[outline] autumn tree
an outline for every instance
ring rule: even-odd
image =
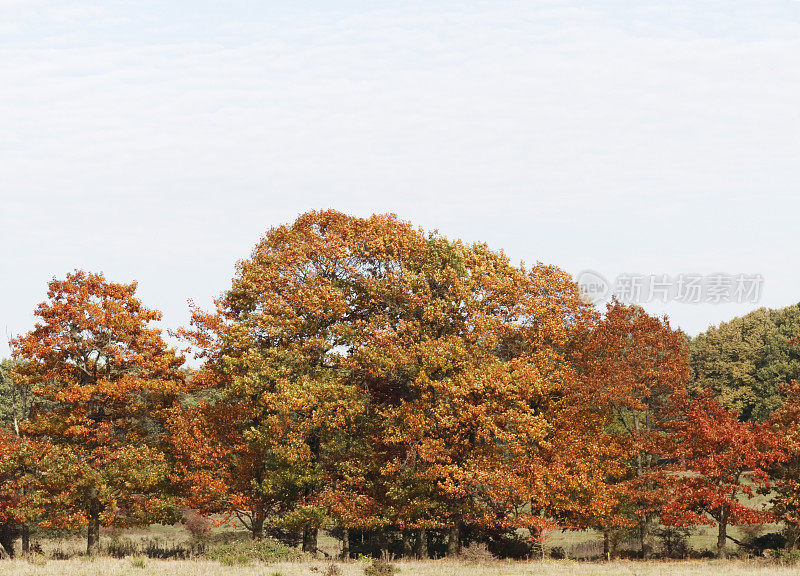
[[[760,523],[772,520],[773,516],[769,511],[759,508],[750,501],[757,488],[765,489],[769,487],[768,469],[785,458],[779,438],[772,432],[767,424],[741,421],[738,413],[724,409],[714,397],[706,395],[696,400],[687,400],[681,418],[671,422],[676,462],[671,465],[674,480],[670,484],[671,497],[663,508],[663,522],[670,524],[718,524],[717,553],[722,558],[726,553],[727,529],[729,524]]]
[[[100,526],[145,523],[169,518],[168,464],[160,444],[162,413],[174,404],[185,382],[179,368],[184,360],[165,345],[159,330],[149,325],[161,317],[161,313],[147,308],[135,297],[136,285],[107,282],[103,275],[76,271],[63,280],[53,279],[48,286],[48,299],[34,311],[39,320],[32,331],[11,341],[15,358],[25,359],[15,367],[14,378],[17,385],[29,387],[33,401],[30,416],[21,427],[23,436],[51,445],[60,470],[70,470],[68,483],[53,482],[53,475],[41,477],[36,490],[48,503],[49,517],[46,524],[55,527],[88,527],[87,550],[93,553],[98,547]]]
[[[247,477],[262,497],[273,498],[268,479],[290,472],[298,489],[281,492],[291,501],[285,523],[297,522],[307,534],[321,524],[320,510],[332,515],[345,527],[384,527],[415,535],[417,548],[422,550],[427,528],[449,531],[448,548],[457,551],[462,525],[536,528],[540,512],[558,500],[556,474],[577,473],[578,463],[559,452],[563,430],[581,423],[566,418],[563,397],[576,378],[567,354],[571,339],[591,315],[571,277],[556,268],[540,265],[527,269],[480,244],[468,245],[425,233],[389,215],[360,219],[329,211],[304,214],[292,225],[271,229],[246,261],[240,263],[231,288],[219,299],[213,313],[196,312],[189,335],[207,361],[201,378],[219,393],[215,401],[241,417],[234,440],[222,440],[241,455],[258,454],[263,466],[248,468]]]
[[[0,429],[0,560],[9,558],[14,552],[13,545],[18,533],[21,518],[16,509],[19,503],[20,496],[17,481],[19,473],[14,461],[18,448],[18,438],[7,430]]]
[[[215,314],[194,313],[194,332],[187,333],[207,361],[197,380],[216,390],[215,405],[184,416],[213,420],[219,411],[238,415],[231,427],[213,427],[221,449],[232,454],[228,461],[236,469],[226,473],[216,470],[211,457],[203,467],[210,477],[225,477],[226,496],[216,502],[228,511],[248,520],[255,536],[260,536],[268,514],[276,529],[296,527],[303,533],[303,549],[315,550],[316,533],[323,520],[318,500],[323,480],[322,461],[343,427],[352,426],[348,414],[359,412],[361,401],[342,381],[336,369],[337,349],[343,338],[335,333],[350,306],[344,299],[353,293],[342,289],[348,280],[342,269],[347,247],[340,237],[321,233],[309,215],[302,224],[274,229],[257,246],[251,259],[240,263],[232,288],[218,300]],[[202,491],[194,488],[189,501],[203,500]],[[186,471],[198,466],[181,464]]]
[[[511,530],[525,527],[535,532],[542,526],[544,510],[559,515],[556,505],[570,480],[580,477],[575,468],[585,460],[566,457],[578,453],[561,441],[578,421],[567,419],[561,399],[576,377],[567,356],[571,337],[590,316],[569,276],[554,268],[538,265],[529,270],[511,265],[505,256],[491,251],[484,245],[467,245],[433,236],[420,245],[423,257],[401,263],[404,273],[373,281],[371,288],[380,300],[398,304],[371,312],[345,364],[359,387],[367,392],[379,426],[371,439],[382,460],[381,477],[393,487],[389,493],[400,500],[387,507],[398,512],[394,522],[410,528],[434,527],[448,530],[448,554],[457,553],[461,528],[467,526]]]
[[[597,518],[607,524],[603,528],[605,532],[615,525],[626,525],[623,508],[633,508],[638,525],[642,555],[646,557],[652,553],[652,528],[661,504],[661,490],[658,478],[661,474],[663,461],[673,456],[668,434],[669,424],[676,416],[676,398],[683,393],[690,374],[685,338],[681,333],[671,328],[667,319],[650,316],[641,308],[614,301],[608,305],[605,316],[587,339],[582,355],[584,370],[582,398],[576,401],[595,405],[605,413],[604,443],[607,447],[606,511]],[[621,472],[617,462],[623,463]]]

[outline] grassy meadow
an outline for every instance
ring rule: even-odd
[[[147,557],[142,551],[149,545],[164,550],[180,549],[191,544],[188,532],[180,526],[153,526],[147,529],[118,532],[104,532],[101,541],[103,554],[96,556],[84,555],[85,541],[77,536],[36,539],[36,553],[9,561],[0,562],[0,576],[122,576],[126,575],[201,576],[231,575],[256,576],[364,576],[390,576],[386,574],[369,574],[370,559],[357,559],[344,562],[335,560],[339,552],[340,541],[324,533],[320,534],[320,558],[301,557],[292,560],[264,562],[250,559],[223,558],[216,560],[200,557],[193,559],[156,559]],[[545,548],[545,558],[531,561],[494,560],[485,558],[465,558],[418,561],[402,560],[392,561],[396,575],[435,576],[613,576],[687,576],[697,574],[727,576],[774,576],[800,574],[800,565],[789,566],[767,558],[719,560],[715,559],[638,561],[630,560],[601,561],[602,541],[598,532],[589,531],[556,531],[549,534]],[[694,551],[712,550],[715,544],[715,527],[697,528],[689,540]],[[241,529],[226,526],[215,529],[215,539],[241,541],[247,536]],[[122,558],[109,557],[108,552],[122,545],[133,546],[137,550]],[[555,548],[563,550],[569,558],[561,560],[550,559],[549,554]],[[736,527],[732,527],[732,536],[744,539],[749,534]],[[777,526],[765,525],[757,531],[762,533],[776,530]],[[620,545],[621,550],[635,548],[633,541]],[[730,552],[735,553],[737,548],[731,544]]]
[[[395,563],[398,576],[599,576],[692,576],[696,575],[723,576],[786,576],[800,573],[797,567],[776,565],[762,560],[738,561],[705,561],[645,562],[624,561],[602,562],[579,562],[572,560],[549,560],[530,562],[472,562],[460,560],[431,560],[427,561],[400,561]],[[321,561],[310,561],[230,566],[215,562],[188,560],[153,560],[140,558],[118,559],[78,557],[70,560],[14,560],[0,564],[0,573],[4,576],[137,576],[229,576],[363,576],[368,563],[360,561],[341,562]]]

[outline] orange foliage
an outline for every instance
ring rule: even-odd
[[[39,477],[39,497],[48,500],[51,511],[45,525],[71,527],[90,525],[90,549],[100,524],[123,524],[154,521],[168,512],[167,462],[161,449],[159,421],[176,400],[185,383],[179,369],[184,360],[165,345],[158,330],[147,325],[160,319],[160,313],[146,308],[135,296],[136,284],[111,284],[101,275],[79,271],[49,282],[48,299],[35,310],[40,320],[31,332],[12,341],[14,356],[25,361],[16,364],[14,378],[17,385],[30,386],[33,403],[30,417],[22,426],[23,435],[51,446],[60,470],[69,470],[69,482],[54,484],[51,477]]]
[[[208,455],[204,481],[187,482],[198,488],[215,480],[228,485],[227,508],[234,501],[253,503],[252,487],[265,504],[275,497],[273,485],[256,475],[265,471],[246,463],[260,458],[271,476],[292,475],[299,491],[279,494],[308,521],[310,508],[321,506],[346,526],[442,527],[460,523],[512,527],[542,525],[540,514],[571,505],[573,493],[603,480],[587,461],[593,454],[576,407],[563,402],[577,377],[569,356],[573,338],[584,331],[594,318],[570,276],[553,267],[538,265],[527,270],[481,244],[467,245],[424,233],[390,215],[359,219],[330,211],[303,215],[292,225],[271,229],[247,260],[240,263],[231,289],[218,300],[215,313],[195,312],[190,337],[208,363],[197,381],[222,392],[218,402],[238,418],[235,435],[220,434],[217,441],[236,455],[237,470],[220,474]],[[210,490],[197,488],[191,501],[199,504]]]

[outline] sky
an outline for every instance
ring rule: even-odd
[[[186,325],[190,299],[205,307],[230,284],[235,265],[270,227],[290,222],[306,210],[334,208],[357,216],[388,212],[451,238],[485,242],[517,262],[555,264],[578,278],[588,270],[612,284],[628,276],[743,275],[761,278],[756,302],[641,301],[645,308],[692,334],[761,306],[780,307],[800,302],[797,215],[800,208],[800,1],[539,2],[223,1],[54,2],[34,0],[0,0],[0,331],[0,357],[9,355],[6,336],[23,334],[34,326],[34,306],[45,298],[47,281],[75,269],[103,271],[111,281],[138,281],[142,301],[164,312],[163,328]]]

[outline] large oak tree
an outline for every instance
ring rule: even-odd
[[[512,265],[507,257],[480,244],[469,245],[422,232],[390,215],[360,219],[331,211],[303,214],[294,224],[271,229],[248,258],[240,263],[232,285],[211,313],[196,312],[189,335],[207,362],[197,379],[208,387],[210,400],[238,419],[216,440],[235,453],[236,471],[214,472],[214,454],[208,454],[205,482],[193,482],[195,501],[206,498],[211,480],[227,486],[227,507],[235,501],[261,510],[227,510],[251,518],[262,517],[283,498],[283,525],[303,527],[305,548],[313,549],[314,533],[326,511],[346,527],[390,527],[408,534],[434,528],[449,530],[449,551],[457,551],[460,529],[466,525],[538,529],[541,513],[559,514],[558,504],[573,500],[558,487],[599,482],[601,478],[583,459],[588,453],[563,440],[577,438],[581,421],[563,400],[577,378],[571,360],[573,340],[594,318],[571,278],[559,269],[539,264],[531,268]],[[185,412],[186,420],[203,416],[198,412]],[[274,479],[291,479],[291,487]]]

